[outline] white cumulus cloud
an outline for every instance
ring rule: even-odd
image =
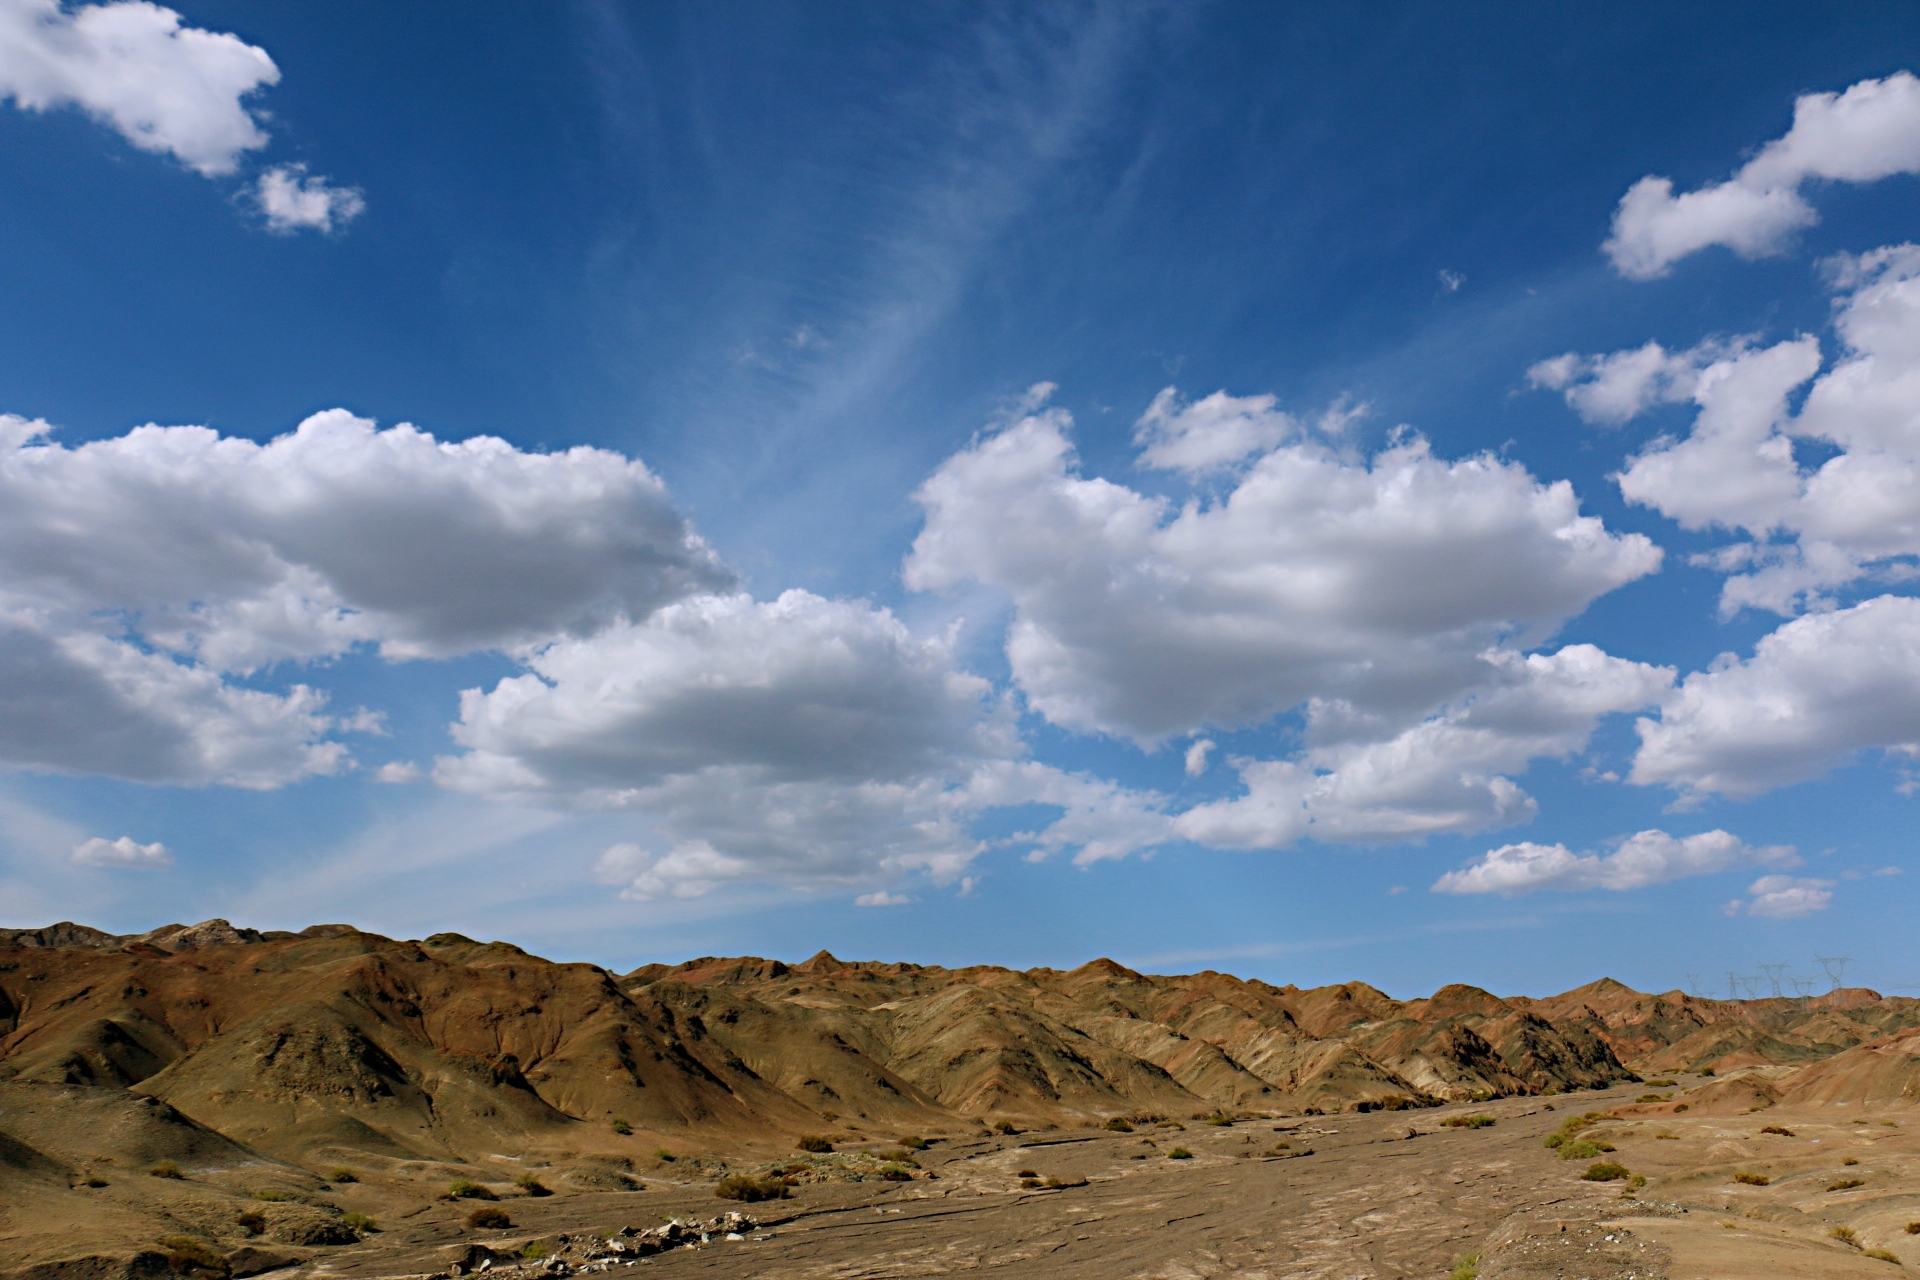
[[[1728,915],[1746,914],[1777,919],[1794,918],[1822,911],[1831,904],[1833,880],[1797,877],[1783,875],[1769,875],[1757,879],[1748,888],[1749,899],[1734,899],[1727,906]]]
[[[1692,400],[1699,412],[1685,437],[1658,439],[1629,461],[1617,478],[1622,494],[1693,529],[1720,529],[1745,536],[1704,556],[1702,562],[1729,574],[1720,597],[1723,614],[1756,607],[1784,614],[1832,605],[1831,591],[1876,574],[1903,579],[1920,548],[1920,324],[1920,248],[1904,244],[1830,262],[1827,273],[1838,290],[1833,322],[1842,347],[1825,368],[1819,340],[1808,335],[1768,345],[1712,343],[1671,355],[1655,345],[1599,357],[1567,355],[1539,364],[1529,373],[1536,385],[1555,387],[1590,421],[1619,422],[1662,400]],[[1798,441],[1818,442],[1830,455],[1816,465],[1803,464],[1794,452]],[[1804,387],[1797,413],[1792,398]]]
[[[332,185],[326,178],[308,175],[303,164],[282,164],[262,172],[253,189],[253,198],[271,231],[283,233],[311,230],[329,233],[341,228],[365,211],[364,193],[358,188]]]
[[[123,836],[113,840],[97,837],[90,838],[75,847],[69,857],[72,862],[79,865],[149,869],[169,867],[174,863],[171,853],[162,842],[143,844]]]
[[[132,146],[169,155],[208,177],[233,173],[243,153],[266,145],[267,136],[243,102],[254,91],[277,82],[280,73],[268,54],[232,35],[185,26],[174,10],[136,0],[66,9],[58,0],[0,0],[0,97],[10,97],[22,110],[43,111],[74,106],[118,131]]]
[[[1169,837],[1156,799],[1025,760],[1010,709],[985,680],[958,670],[945,640],[916,638],[887,610],[790,590],[769,603],[734,594],[694,597],[591,637],[557,642],[529,655],[530,673],[465,693],[453,737],[466,751],[439,761],[435,778],[447,788],[549,804],[629,812],[650,817],[666,852],[631,844],[613,863],[631,898],[693,896],[741,880],[810,886],[852,885],[913,871],[949,882],[984,848],[969,831],[972,818],[990,808],[1034,803],[1057,815],[1022,840],[1048,850],[1074,847],[1082,858],[1119,856]]]
[[[1583,514],[1569,484],[1537,482],[1524,468],[1483,455],[1451,462],[1435,458],[1423,440],[1408,437],[1368,460],[1307,440],[1279,445],[1255,459],[1222,501],[1181,506],[1078,472],[1064,410],[1037,408],[943,463],[917,494],[928,516],[905,567],[908,586],[927,591],[976,582],[1007,593],[1015,609],[1006,649],[1015,682],[1033,709],[1060,726],[1153,741],[1203,728],[1255,725],[1313,698],[1348,701],[1360,714],[1414,717],[1483,678],[1481,653],[1516,635],[1545,632],[1601,594],[1658,569],[1661,551],[1640,535],[1615,535]]]
[[[855,897],[855,905],[862,907],[879,907],[904,905],[911,901],[907,895],[890,893],[885,891],[876,891]]]
[[[1630,775],[1633,782],[1672,785],[1690,794],[1718,793],[1742,797],[1816,776],[1861,751],[1878,748],[1909,753],[1920,751],[1920,600],[1884,595],[1848,609],[1797,618],[1762,639],[1747,660],[1730,658],[1687,677],[1654,717],[1638,721],[1641,744]]]
[[[71,448],[45,442],[47,424],[0,415],[0,687],[9,691],[0,724],[0,764],[164,782],[274,786],[351,764],[333,733],[382,732],[377,714],[326,715],[325,696],[302,684],[275,693],[228,678],[372,644],[393,659],[519,647],[645,615],[664,602],[732,581],[642,465],[601,449],[530,455],[491,437],[445,444],[409,426],[377,431],[372,424],[335,410],[265,445],[194,427],[150,427]]]
[[[1315,703],[1308,712],[1308,750],[1293,760],[1234,760],[1247,794],[1194,807],[1175,818],[1175,830],[1188,839],[1215,847],[1272,848],[1309,836],[1318,840],[1376,843],[1503,826],[1532,818],[1538,807],[1511,778],[1539,758],[1564,758],[1584,748],[1600,716],[1635,710],[1657,701],[1672,683],[1674,671],[1613,657],[1590,645],[1572,645],[1550,655],[1492,651],[1482,658],[1482,681],[1464,691],[1433,715],[1391,736],[1379,736],[1346,705]]]
[[[1254,453],[1263,453],[1300,432],[1299,423],[1290,415],[1278,410],[1276,396],[1233,397],[1220,390],[1196,402],[1182,402],[1173,386],[1158,393],[1135,426],[1135,443],[1141,446],[1141,462],[1152,467],[1201,474],[1234,463]]]
[[[1638,181],[1620,201],[1604,249],[1619,272],[1630,279],[1650,279],[1665,274],[1674,262],[1710,245],[1724,245],[1743,257],[1756,258],[1780,252],[1793,233],[1818,221],[1818,216],[1799,189],[1812,178],[1865,184],[1898,173],[1920,173],[1920,80],[1903,70],[1880,80],[1862,80],[1841,93],[1812,93],[1797,98],[1790,132],[1766,145],[1728,181],[1675,196],[1671,179],[1651,175]]]
[[[1797,866],[1799,859],[1791,846],[1751,847],[1724,830],[1714,830],[1680,838],[1659,830],[1644,830],[1624,839],[1610,854],[1574,853],[1561,844],[1514,843],[1491,850],[1469,866],[1443,875],[1431,888],[1436,892],[1464,895],[1489,894],[1517,895],[1544,889],[1569,891],[1637,889],[1682,878],[1716,873],[1740,866]]]

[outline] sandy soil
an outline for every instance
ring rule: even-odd
[[[743,1239],[675,1250],[611,1272],[618,1274],[757,1277],[761,1280],[860,1280],[989,1271],[999,1276],[1128,1280],[1444,1277],[1463,1256],[1478,1254],[1481,1279],[1708,1280],[1736,1277],[1894,1277],[1905,1269],[1864,1253],[1879,1247],[1920,1257],[1920,1237],[1904,1230],[1920,1217],[1920,1108],[1809,1108],[1727,1116],[1644,1114],[1604,1120],[1586,1132],[1617,1148],[1607,1156],[1649,1179],[1644,1187],[1582,1181],[1589,1160],[1562,1160],[1541,1141],[1571,1114],[1634,1110],[1635,1089],[1407,1112],[1300,1118],[1119,1133],[1061,1130],[939,1143],[919,1157],[925,1175],[907,1183],[807,1183],[790,1200],[744,1207],[763,1224]],[[737,1207],[713,1197],[710,1180],[648,1174],[645,1191],[502,1198],[514,1229],[476,1232],[463,1225],[471,1203],[425,1199],[381,1178],[332,1190],[334,1203],[380,1215],[383,1231],[358,1245],[304,1251],[306,1263],[276,1275],[349,1278],[446,1273],[449,1260],[480,1242],[503,1254],[534,1244],[579,1262],[615,1231]],[[503,1261],[489,1275],[549,1275],[553,1264]],[[1489,1128],[1447,1128],[1443,1121],[1475,1113],[1495,1117]],[[1022,1187],[1024,1171],[1082,1186]],[[1733,1182],[1736,1171],[1769,1178],[1765,1187]],[[1177,1145],[1194,1153],[1189,1161],[1168,1158]],[[1835,1226],[1853,1230],[1852,1243],[1832,1237]],[[1844,1177],[1864,1185],[1830,1192]]]

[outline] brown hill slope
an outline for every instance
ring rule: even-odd
[[[1609,1045],[1621,1062],[1644,1074],[1810,1063],[1873,1039],[1920,1024],[1920,999],[1882,996],[1872,990],[1843,988],[1823,996],[1730,1001],[1691,996],[1675,991],[1654,995],[1637,992],[1611,979],[1603,979],[1557,996],[1511,1001],[1536,1013],[1568,1035],[1580,1028]]]

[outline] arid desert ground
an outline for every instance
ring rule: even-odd
[[[1892,1277],[1920,1255],[1920,1003],[1851,989],[1802,1000],[1728,1002],[1642,994],[1605,980],[1549,1000],[1504,999],[1463,986],[1404,1003],[1358,984],[1301,991],[1216,974],[1149,977],[1103,961],[1070,971],[951,970],[838,961],[707,960],[619,975],[450,935],[406,943],[338,926],[267,936],[216,922],[123,938],[69,925],[0,935],[0,1275],[56,1280],[133,1277],[558,1275],[594,1271],[757,1277],[910,1277],[977,1271],[1013,1277]]]

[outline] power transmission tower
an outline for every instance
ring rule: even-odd
[[[1739,977],[1734,971],[1728,971],[1727,975],[1728,985],[1728,1000],[1735,1000],[1739,999]]]
[[[1739,980],[1749,1000],[1756,998],[1758,991],[1758,977],[1751,975],[1741,975]]]
[[[1781,985],[1781,977],[1790,966],[1783,964],[1761,964],[1759,967],[1770,983],[1773,997],[1778,998],[1782,996]]]
[[[1795,977],[1790,980],[1799,998],[1804,1001],[1811,993],[1815,983],[1810,979],[1803,979]]]
[[[1688,973],[1690,994],[1697,998],[1703,997],[1703,993],[1700,988],[1699,983],[1700,975],[1697,973]]]
[[[1853,961],[1853,957],[1828,957],[1816,956],[1815,961],[1823,970],[1831,981],[1830,991],[1836,991],[1841,987],[1846,970]]]

